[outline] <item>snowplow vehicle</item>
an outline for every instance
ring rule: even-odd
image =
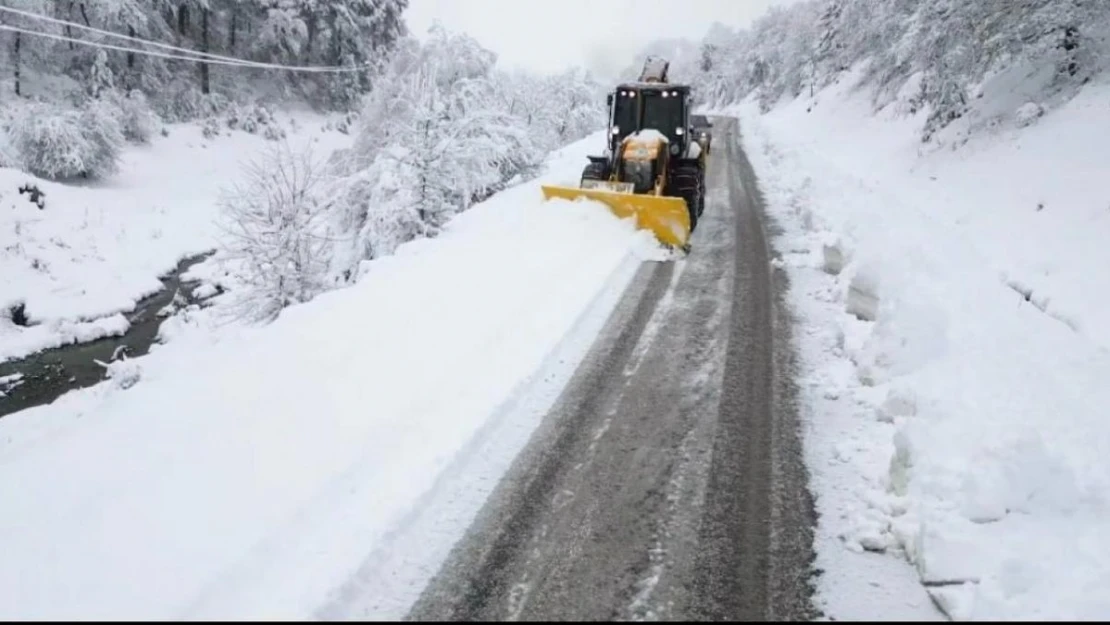
[[[602,156],[589,156],[578,187],[543,185],[545,199],[559,198],[573,200],[585,198],[601,202],[620,218],[635,217],[638,227],[652,231],[662,244],[689,252],[689,239],[704,208],[705,174],[705,154],[700,143],[693,137],[689,110],[690,86],[666,82],[667,63],[650,57],[638,82],[619,84],[607,97],[609,113],[607,148]]]

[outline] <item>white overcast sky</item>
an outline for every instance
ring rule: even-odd
[[[657,39],[679,37],[700,38],[716,20],[731,27],[745,26],[773,5],[789,4],[796,0],[411,0],[406,13],[409,26],[414,35],[422,38],[433,21],[437,20],[450,30],[465,32],[498,55],[500,64],[507,69],[520,68],[543,72],[556,72],[574,65],[582,65],[603,73],[639,63],[635,56],[644,44]]]

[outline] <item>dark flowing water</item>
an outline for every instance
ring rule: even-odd
[[[174,270],[161,278],[164,288],[140,301],[134,310],[125,314],[131,324],[125,335],[102,338],[94,341],[67,345],[42,351],[22,359],[0,363],[0,390],[6,394],[0,398],[0,417],[32,407],[50,403],[69,390],[91,386],[105,380],[105,369],[95,361],[110,362],[119,352],[131,357],[145,355],[156,340],[160,325],[166,318],[158,315],[159,311],[171,303],[178,294],[189,303],[194,303],[189,294],[196,283],[182,281],[181,276],[193,266],[209,257],[211,252],[183,259]]]

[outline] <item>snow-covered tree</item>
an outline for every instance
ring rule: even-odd
[[[284,142],[271,150],[264,159],[251,163],[244,172],[244,181],[226,193],[222,203],[226,231],[230,234],[227,250],[229,259],[240,264],[239,272],[246,285],[238,303],[240,315],[254,321],[270,321],[286,307],[307,301],[326,288],[328,236],[325,203],[322,199],[324,167],[309,151],[295,152]]]
[[[494,93],[501,94],[501,104],[511,116],[522,121],[532,139],[546,152],[588,135],[606,125],[605,95],[610,86],[600,84],[585,70],[571,69],[556,75],[540,76],[522,73],[500,74],[494,77],[495,83]]]
[[[828,0],[819,20],[815,34],[815,42],[813,64],[814,75],[811,81],[811,90],[825,85],[827,81],[834,79],[841,72],[848,69],[843,63],[843,55],[845,44],[843,40],[845,36],[843,19],[844,11],[844,0]]]
[[[53,40],[27,35],[13,31],[0,31],[0,38],[6,58],[5,66],[11,68],[12,91],[18,96],[27,95],[24,86],[24,74],[29,67],[40,66],[47,63],[51,57],[51,52],[56,46]],[[21,15],[9,13],[0,13],[0,24],[27,30],[31,29],[58,35],[58,28]],[[51,3],[47,0],[0,0],[0,6],[22,11],[48,15]]]
[[[89,70],[89,74],[87,80],[87,89],[90,96],[94,98],[99,98],[103,93],[112,91],[115,87],[115,78],[111,69],[108,64],[108,59],[106,51],[102,49],[97,52],[93,63]]]
[[[733,31],[717,26],[700,44],[700,63],[691,69],[684,61],[672,64],[672,77],[692,83],[701,102],[736,102],[754,95],[765,110],[784,98],[812,95],[853,67],[860,67],[858,88],[870,90],[876,109],[890,104],[913,80],[918,89],[909,104],[909,112],[929,112],[921,134],[926,140],[974,108],[974,96],[988,79],[1000,73],[1048,70],[1053,79],[1044,85],[1044,99],[1059,102],[1106,68],[1110,57],[1110,3],[1085,0],[812,0],[806,0],[770,10],[747,29]],[[652,51],[667,49],[681,57],[685,48],[665,40],[647,48]]]
[[[70,22],[63,26],[20,15],[0,14],[0,23],[88,42],[127,45],[92,29],[171,44],[188,49],[270,63],[293,65],[347,66],[361,70],[341,73],[301,73],[235,68],[183,60],[171,60],[130,52],[99,49],[74,42],[62,42],[27,34],[0,31],[0,66],[12,68],[11,86],[26,96],[26,72],[66,76],[86,91],[91,73],[114,76],[114,84],[125,92],[140,88],[162,112],[173,118],[207,114],[197,100],[235,99],[248,83],[257,83],[266,88],[280,87],[325,108],[349,110],[371,89],[376,71],[386,63],[398,39],[405,34],[403,15],[409,0],[31,0],[0,0],[0,5]]]
[[[355,105],[359,97],[371,90],[374,72],[379,69],[398,39],[408,33],[401,16],[408,5],[408,0],[343,0],[339,1],[297,0],[297,22],[303,25],[303,36],[297,47],[312,64],[371,69],[339,74],[327,74],[313,82],[319,100],[334,108],[347,109]]]
[[[265,58],[272,62],[295,64],[310,44],[309,26],[302,17],[306,9],[302,6],[303,2],[281,2],[266,9],[262,21],[258,24],[252,47],[252,51],[257,58]]]
[[[13,125],[12,141],[24,167],[33,174],[50,179],[69,179],[78,177],[101,178],[116,172],[124,138],[116,117],[116,110],[103,102],[91,100],[80,110],[42,104],[27,107]]]
[[[522,123],[496,104],[495,84],[491,71],[495,57],[468,37],[448,33],[440,28],[419,52],[417,65],[413,69],[408,58],[398,61],[405,71],[395,71],[383,79],[383,87],[374,92],[363,115],[364,123],[355,147],[361,165],[370,165],[377,161],[393,162],[392,167],[378,167],[394,177],[409,180],[412,191],[404,197],[428,232],[433,232],[453,214],[466,209],[475,197],[503,182],[504,167],[523,142],[525,131]]]
[[[545,106],[553,116],[554,142],[551,147],[568,143],[598,129],[605,124],[604,96],[606,89],[595,81],[588,73],[577,69],[573,69],[549,79],[545,95],[553,100]]]
[[[335,194],[334,210],[338,231],[354,234],[335,249],[335,274],[352,275],[360,261],[390,253],[399,244],[418,236],[434,236],[450,218],[513,181],[533,175],[547,151],[604,127],[604,92],[587,74],[575,71],[547,78],[496,71],[496,56],[468,36],[449,32],[437,24],[423,44],[403,39],[391,64],[367,99],[354,145],[335,165],[345,178]]]

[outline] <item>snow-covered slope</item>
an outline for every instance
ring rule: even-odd
[[[798,334],[805,361],[808,453],[820,510],[819,565],[825,569],[820,594],[828,613],[838,618],[890,618],[899,598],[897,573],[878,578],[874,556],[855,552],[904,549],[935,601],[952,617],[982,619],[1105,619],[1110,617],[1110,542],[1103,529],[1110,524],[1110,316],[1105,312],[1110,301],[1110,207],[1105,190],[1110,164],[1110,87],[1094,84],[1068,104],[1021,129],[1030,116],[1016,112],[991,134],[983,133],[959,149],[924,149],[917,135],[922,118],[898,118],[888,111],[873,116],[867,98],[846,93],[847,80],[812,99],[802,98],[761,117],[751,104],[739,108],[746,144],[774,214],[785,230],[777,245],[793,277],[793,301],[806,329]]]
[[[381,580],[364,588],[376,601],[378,616],[398,619],[440,562],[570,375],[641,261],[659,254],[653,238],[593,203],[544,202],[536,181],[515,187],[455,218],[438,238],[405,243],[396,255],[373,261],[358,283],[286,310],[273,324],[259,328],[227,327],[214,333],[177,329],[171,342],[141,359],[121,363],[120,382],[69,393],[53,404],[0,419],[0,500],[8,504],[0,523],[0,615],[9,618],[307,618],[331,602],[356,574]],[[554,155],[544,182],[575,183],[588,151],[604,142],[595,135]],[[388,571],[368,570],[364,564],[415,525],[427,530]],[[464,473],[480,480],[451,488],[450,480]]]
[[[173,124],[167,137],[156,136],[150,146],[128,148],[123,155],[119,175],[107,182],[82,186],[64,185],[41,180],[18,170],[0,168],[0,361],[21,357],[42,349],[126,331],[128,322],[115,313],[131,311],[137,300],[162,288],[159,276],[173,269],[182,258],[214,248],[219,233],[215,220],[220,192],[240,175],[243,162],[261,153],[270,144],[260,136],[239,132],[206,140],[197,124]],[[322,118],[298,112],[298,131],[289,133],[292,146],[313,145],[322,154],[350,142],[350,137],[333,131],[321,132]],[[32,326],[22,328],[12,323],[8,310],[20,303]],[[42,210],[31,202],[31,195],[18,193],[24,184],[32,184],[44,193]]]

